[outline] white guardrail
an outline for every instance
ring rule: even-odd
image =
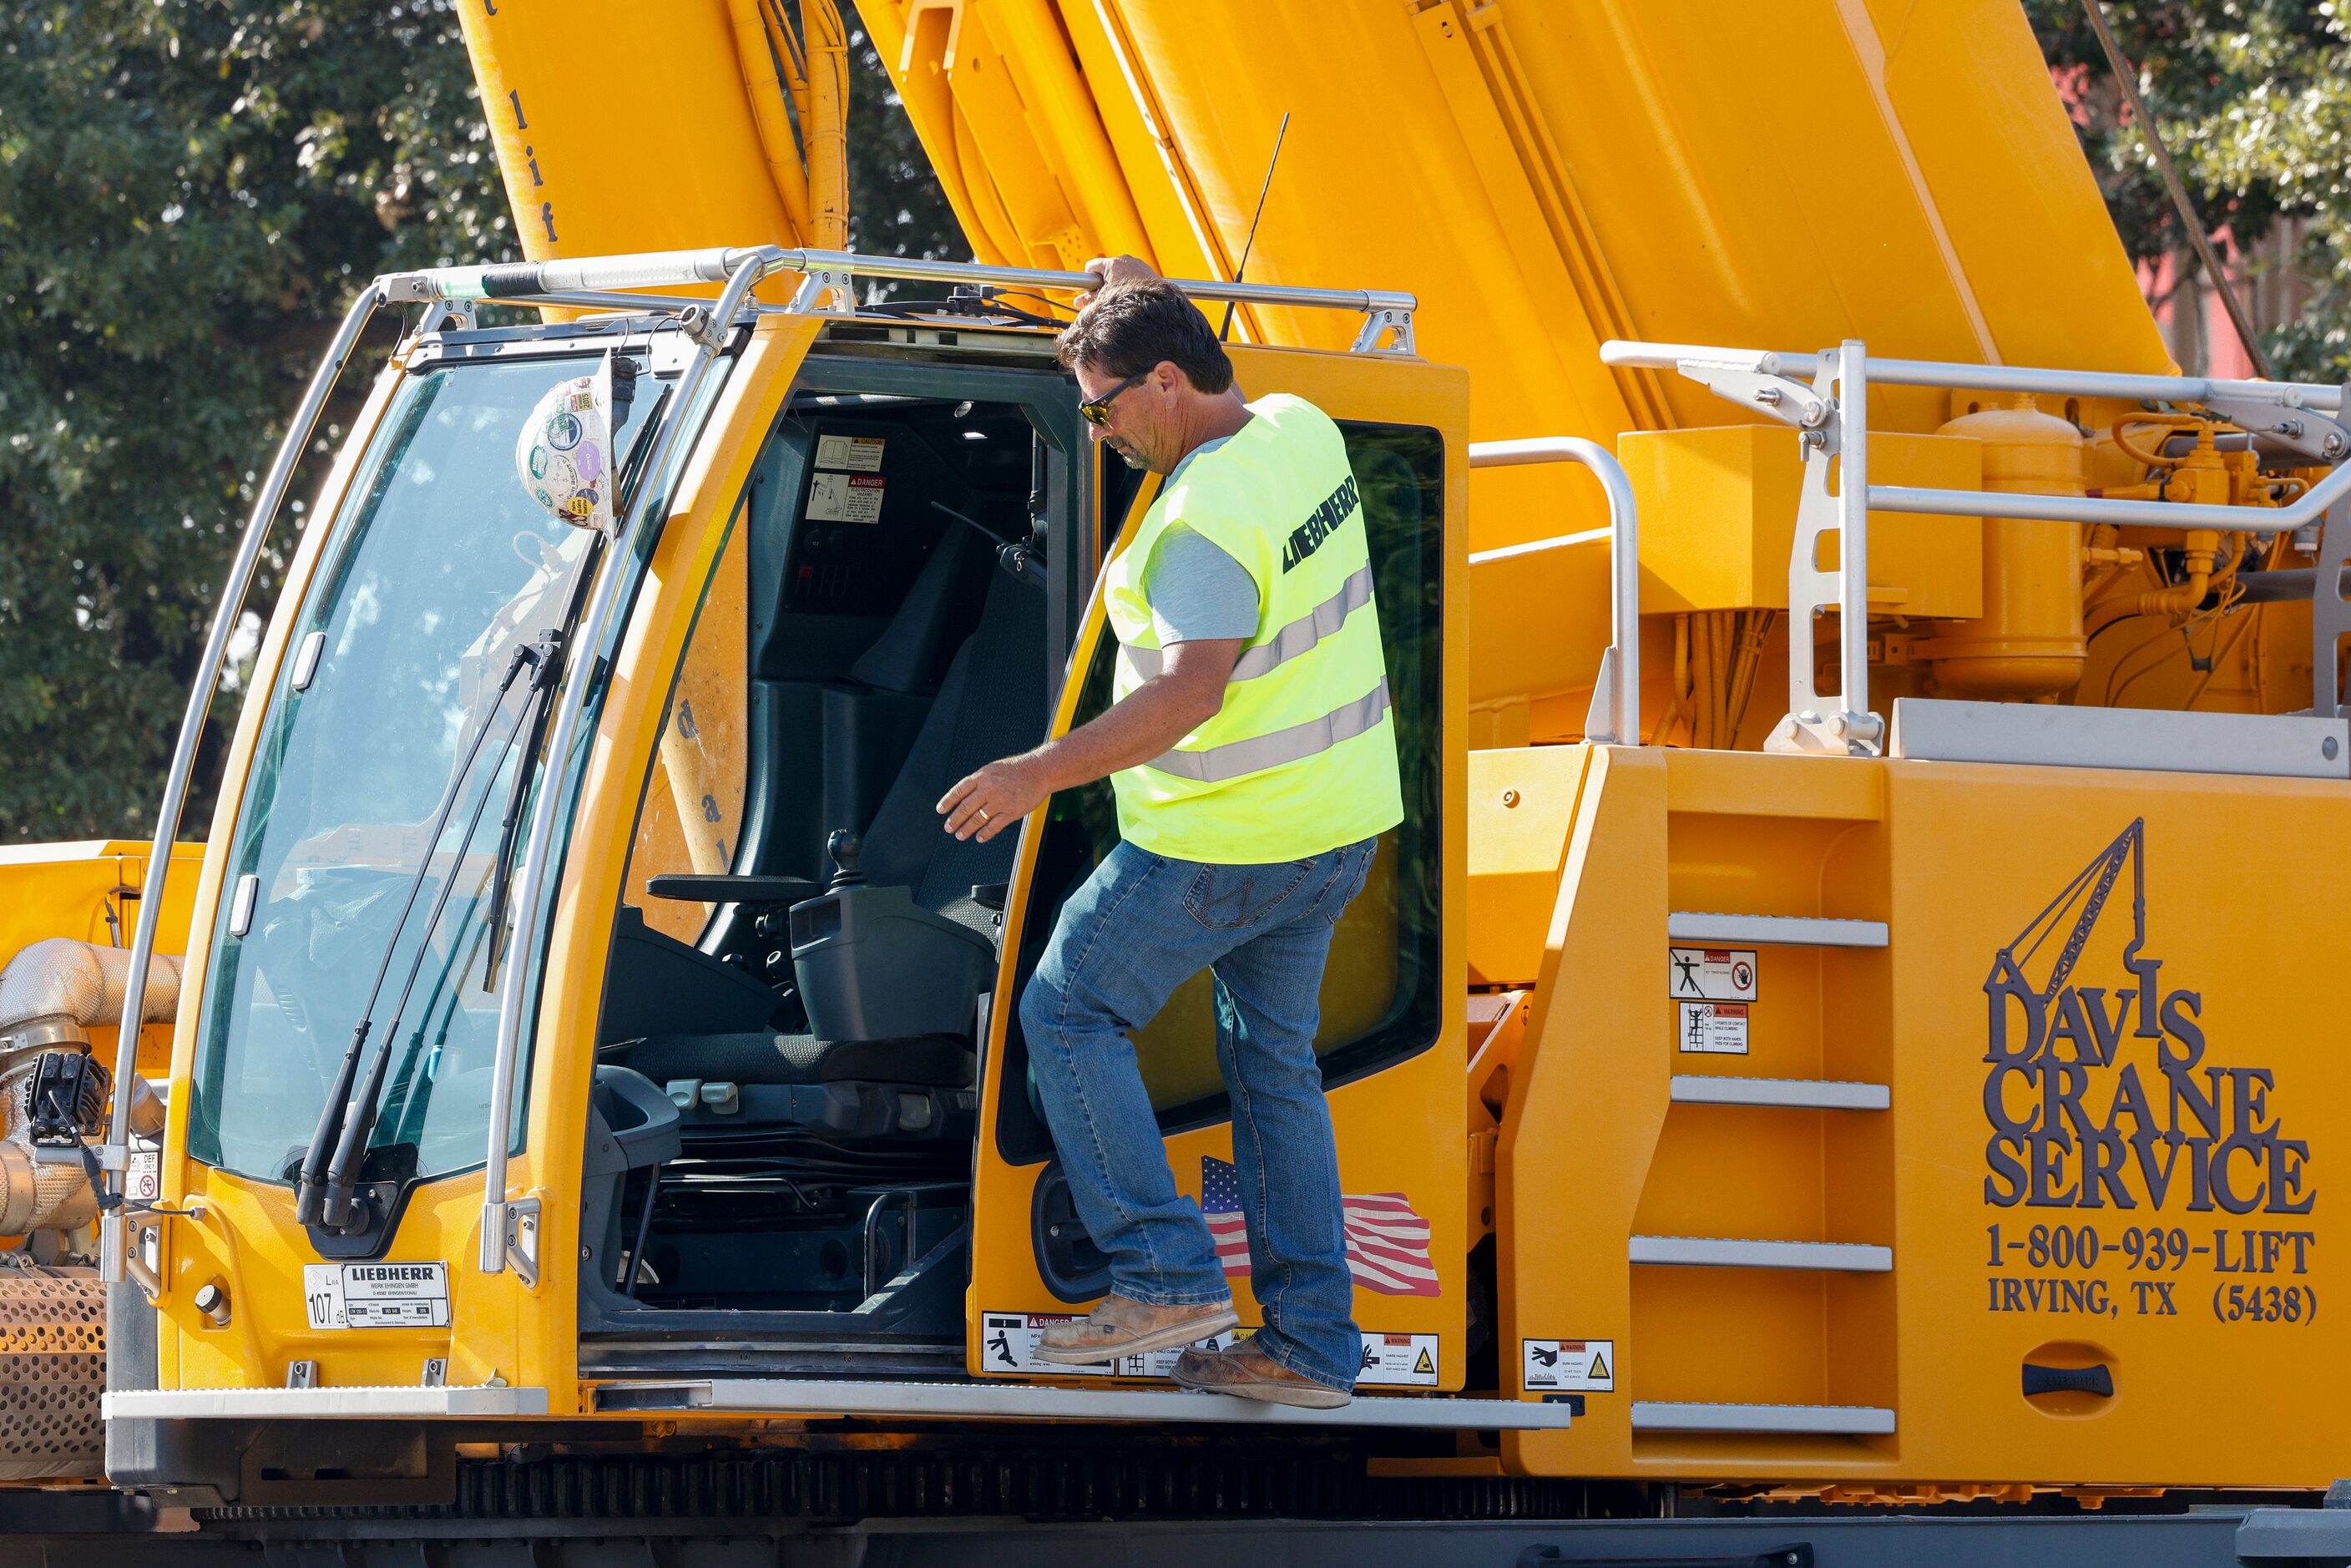
[[[1712,346],[1613,340],[1602,345],[1601,359],[1611,367],[1672,370],[1750,412],[1761,412],[1799,431],[1805,468],[1790,568],[1790,695],[1788,715],[1768,743],[1771,748],[1873,755],[1881,748],[1887,727],[1868,703],[1866,653],[1868,511],[2270,533],[2295,531],[2327,517],[2351,518],[2351,434],[2336,418],[2347,406],[2344,386],[2130,374],[1894,359],[1869,360],[1863,341],[1850,340],[1834,349],[1805,353]],[[2316,465],[2336,465],[2332,472],[2289,505],[2251,507],[1874,485],[1867,478],[1867,390],[1872,383],[2199,404]],[[2330,588],[2314,595],[2315,664],[2324,673],[2314,706],[2332,716],[2335,636],[2351,623],[2335,584],[2351,528],[2335,527],[2314,578]],[[1802,632],[1813,616],[1832,611],[1839,613],[1840,692],[1815,691],[1812,640]],[[1813,568],[1823,535],[1838,534],[1840,570],[1833,576]],[[1839,487],[1828,489],[1832,459],[1841,460]]]

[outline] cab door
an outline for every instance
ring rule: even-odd
[[[1247,348],[1230,350],[1246,396],[1290,392],[1313,402],[1341,424],[1363,495],[1402,768],[1406,820],[1384,837],[1369,882],[1340,924],[1322,990],[1322,1028],[1317,1043],[1333,1117],[1364,1354],[1358,1385],[1368,1392],[1463,1386],[1470,1183],[1463,1110],[1461,606],[1446,590],[1459,575],[1466,536],[1468,377],[1458,370],[1395,357]],[[977,1375],[1122,1382],[1165,1376],[1175,1353],[1136,1359],[1094,1375],[1035,1362],[1031,1351],[1046,1323],[1087,1311],[1107,1288],[1106,1263],[1078,1221],[1033,1090],[1016,1005],[1066,898],[1117,841],[1110,789],[1105,781],[1058,796],[1026,825],[1006,915],[1004,953],[987,1024],[973,1200],[972,1290],[967,1302],[968,1366]],[[1210,980],[1202,973],[1134,1037],[1178,1188],[1200,1200],[1211,1218],[1230,1208],[1231,1112],[1216,1061]],[[1113,644],[1097,595],[1088,611],[1056,710],[1056,735],[1106,706]],[[1259,1320],[1244,1248],[1231,1248],[1226,1265],[1245,1333]],[[1146,483],[1133,506],[1146,506],[1156,487]]]

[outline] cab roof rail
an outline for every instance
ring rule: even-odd
[[[1084,273],[762,246],[427,269],[391,275],[380,280],[386,299],[392,303],[494,301],[520,304],[551,303],[634,309],[676,310],[695,302],[634,291],[722,283],[747,261],[758,261],[759,279],[781,272],[798,272],[804,279],[786,310],[854,315],[856,277],[937,281],[954,284],[1072,291],[1098,287],[1100,280]],[[1414,354],[1415,295],[1396,290],[1311,288],[1275,284],[1177,279],[1176,286],[1195,300],[1358,312],[1364,318],[1352,351]]]

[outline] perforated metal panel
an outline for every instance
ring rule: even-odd
[[[101,1402],[106,1382],[104,1292],[94,1270],[44,1269],[9,1257],[0,1267],[0,1480],[97,1476],[101,1473],[103,1441]]]

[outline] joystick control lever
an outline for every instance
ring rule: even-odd
[[[861,867],[862,840],[859,835],[843,829],[832,831],[827,841],[827,851],[836,868],[827,885],[828,893],[864,885],[867,879]]]

